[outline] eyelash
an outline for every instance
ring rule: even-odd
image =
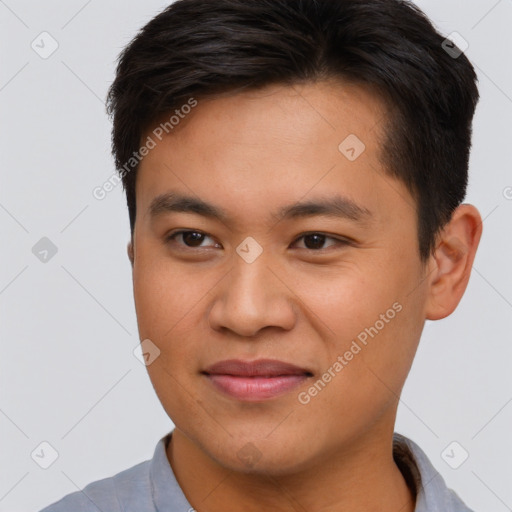
[[[351,241],[347,239],[336,237],[334,237],[322,232],[311,231],[302,234],[297,238],[295,239],[294,244],[299,240],[309,236],[315,235],[319,235],[326,238],[324,240],[332,240],[338,243],[334,244],[326,248],[318,249],[312,249],[305,247],[301,249],[317,253],[324,251],[335,245],[344,246],[351,245]],[[195,230],[180,230],[170,234],[166,237],[166,241],[169,242],[176,243],[176,239],[178,236],[190,233],[196,233],[211,238],[208,234],[201,231]],[[192,247],[182,244],[185,250],[205,249],[208,247]]]

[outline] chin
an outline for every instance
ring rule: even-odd
[[[291,474],[307,468],[312,459],[303,451],[304,446],[309,446],[297,439],[286,436],[286,442],[277,436],[271,439],[256,437],[251,440],[246,434],[239,437],[227,438],[225,443],[216,443],[214,447],[207,447],[207,452],[220,466],[235,472],[251,475],[274,476],[282,476]]]

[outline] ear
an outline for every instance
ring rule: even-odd
[[[428,277],[429,283],[428,299],[426,305],[426,319],[437,320],[449,316],[455,309],[459,303],[466,289],[470,276],[472,267],[482,232],[482,219],[477,209],[469,204],[461,204],[453,213],[450,221],[444,227],[438,236],[435,252],[430,258],[429,266],[430,270]]]
[[[127,251],[128,257],[133,269],[134,259],[134,254],[133,239],[131,239],[127,246]]]

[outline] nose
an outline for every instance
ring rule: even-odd
[[[213,305],[210,309],[208,321],[212,329],[221,331],[227,329],[240,336],[249,337],[255,336],[261,330],[267,327],[275,327],[290,331],[296,323],[296,309],[294,305],[294,295],[279,276],[278,268],[271,268],[264,257],[260,256],[255,262],[248,263],[236,255],[233,268],[215,289]]]

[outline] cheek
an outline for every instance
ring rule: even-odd
[[[190,383],[197,370],[197,355],[201,349],[198,344],[201,337],[194,334],[194,328],[198,329],[200,318],[201,298],[207,296],[207,283],[196,274],[195,278],[176,265],[172,265],[167,258],[157,259],[149,249],[146,254],[141,250],[137,255],[138,259],[133,271],[134,296],[140,340],[149,339],[160,349],[158,357],[146,368],[154,389],[161,403],[173,422],[178,425],[182,425],[182,416],[200,424],[204,421],[192,387]]]
[[[168,258],[155,256],[158,250],[150,247],[143,249],[140,244],[142,250],[137,255],[133,273],[134,296],[140,336],[164,340],[168,338],[176,327],[183,322],[187,322],[188,317],[197,313],[200,306],[200,298],[206,294],[209,284],[197,274],[193,275],[183,271],[183,267],[172,263]]]
[[[350,380],[338,379],[333,387],[353,386],[356,382],[360,390],[372,388],[372,393],[380,390],[380,396],[399,391],[409,371],[419,340],[423,323],[424,292],[419,288],[410,293],[419,284],[417,267],[393,264],[394,258],[388,254],[388,261],[383,254],[376,265],[360,263],[337,268],[332,273],[311,272],[295,282],[295,291],[304,304],[303,312],[321,335],[327,357],[327,368],[335,363],[339,355],[347,362],[343,372]]]
[[[330,269],[317,268],[294,276],[290,274],[288,282],[293,283],[292,289],[304,305],[303,312],[318,324],[331,338],[348,341],[366,327],[373,325],[381,313],[385,313],[403,292],[404,285],[390,277],[390,272],[384,273],[379,269],[363,262],[356,263],[345,262]]]

